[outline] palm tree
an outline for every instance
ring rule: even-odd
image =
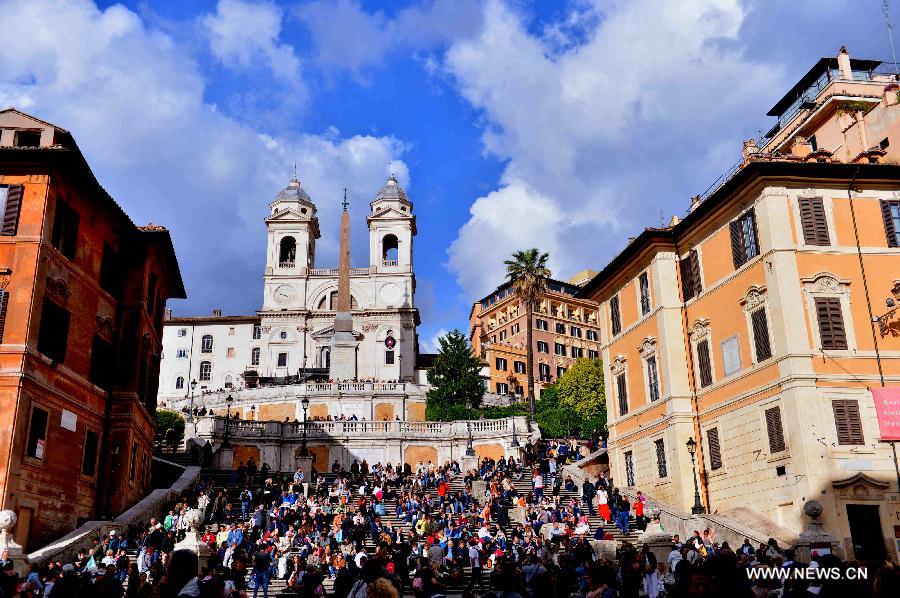
[[[533,312],[547,291],[547,281],[551,275],[550,270],[546,267],[549,257],[548,253],[541,253],[537,247],[514,252],[511,259],[503,261],[507,268],[507,274],[520,304],[524,306],[526,315],[526,372],[529,403],[530,420],[534,420],[535,400],[535,392],[533,370]]]

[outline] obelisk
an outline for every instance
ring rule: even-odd
[[[356,379],[357,375],[356,361],[357,341],[353,333],[353,322],[351,313],[350,278],[350,222],[348,210],[348,203],[345,188],[344,193],[343,209],[340,222],[340,241],[338,279],[338,293],[331,348],[329,378],[339,381]]]

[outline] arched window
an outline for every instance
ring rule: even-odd
[[[323,348],[321,354],[320,367],[325,368],[330,368],[330,348]]]
[[[224,379],[224,387],[227,389],[231,389],[233,386],[233,379],[231,375],[226,375]]]
[[[251,350],[251,366],[258,366],[260,363],[260,348],[256,347]]]
[[[294,238],[295,237],[287,236],[282,238],[280,242],[279,261],[279,267],[291,267],[294,265],[296,257],[296,242]]]
[[[332,291],[329,295],[323,296],[317,307],[318,310],[337,310],[337,301],[338,291]],[[351,303],[350,308],[353,310],[360,308],[355,296],[351,295]]]
[[[201,340],[201,353],[212,353],[213,347],[213,339],[212,335],[204,335]]]
[[[181,390],[184,388],[184,384],[185,380],[184,377],[180,376],[176,378],[175,387],[176,390]]]
[[[391,233],[383,237],[382,246],[383,266],[393,266],[397,265],[399,252],[399,242],[397,237]]]
[[[199,381],[203,382],[206,381],[210,381],[211,379],[212,364],[208,361],[204,361],[200,363]]]

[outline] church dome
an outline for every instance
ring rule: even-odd
[[[397,200],[409,202],[406,192],[400,186],[396,178],[392,174],[387,181],[383,188],[376,195],[375,201],[386,200]]]
[[[312,202],[309,196],[305,191],[300,184],[300,182],[295,175],[289,182],[287,187],[277,194],[276,201],[298,201],[312,204]]]

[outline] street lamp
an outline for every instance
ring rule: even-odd
[[[192,425],[194,422],[194,394],[197,383],[196,379],[193,379],[190,384],[191,389],[190,400],[190,407],[189,420]]]
[[[513,414],[512,419],[512,435],[511,448],[517,448],[521,446],[517,438],[516,431],[516,424],[515,417]]]
[[[467,428],[468,436],[466,452],[466,456],[470,457],[474,457],[475,453],[473,443],[473,439],[471,427],[471,422],[467,420]]]
[[[304,458],[308,456],[307,441],[307,412],[309,405],[310,401],[307,397],[303,397],[301,403],[303,411],[303,432],[301,450],[301,454]]]
[[[230,409],[233,399],[232,395],[230,393],[225,399],[227,407],[227,411],[226,416],[224,437],[222,445],[223,448],[227,448],[230,447],[229,441],[230,417]]]
[[[687,440],[686,445],[688,451],[691,457],[695,492],[694,499],[694,505],[692,509],[692,514],[704,514],[706,511],[701,502],[698,485],[695,461],[695,455],[697,444],[693,437],[692,437]]]

